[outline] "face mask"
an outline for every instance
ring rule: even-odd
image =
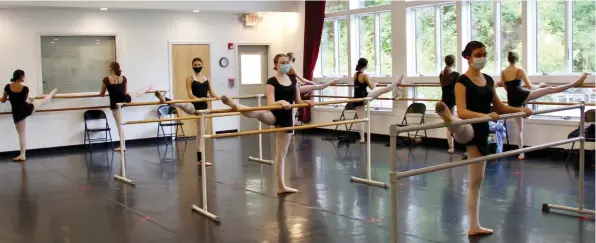
[[[279,70],[281,73],[285,74],[289,72],[291,67],[291,65],[289,64],[281,64]]]
[[[484,68],[485,67],[487,63],[487,59],[484,57],[480,58],[473,58],[472,61],[471,66],[476,69],[480,70]]]
[[[202,68],[203,67],[193,67],[194,72],[197,73],[201,72]]]

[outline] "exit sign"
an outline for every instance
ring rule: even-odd
[[[255,14],[246,14],[244,18],[245,26],[249,27],[253,27],[258,25],[259,20],[259,16],[258,16]]]

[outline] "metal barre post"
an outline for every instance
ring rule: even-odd
[[[370,107],[370,103],[372,100],[372,98],[368,97],[366,99],[365,97],[366,109],[365,117],[366,121],[366,149],[367,153],[366,164],[366,172],[367,176],[366,179],[352,176],[351,181],[380,187],[387,188],[387,184],[385,182],[375,181],[371,179],[371,137],[370,133],[371,129],[370,121],[371,123]]]
[[[116,179],[126,183],[130,185],[134,186],[134,184],[131,180],[126,177],[126,173],[125,152],[125,143],[123,133],[124,126],[123,119],[122,110],[122,106],[121,104],[117,104],[118,112],[119,116],[118,125],[118,130],[120,139],[120,143],[121,171],[121,175],[114,175],[114,179]]]
[[[202,189],[202,209],[195,204],[191,205],[191,209],[213,220],[218,223],[220,222],[220,218],[217,216],[209,212],[207,206],[207,189],[206,182],[207,184],[206,176],[207,178],[206,169],[206,158],[207,160],[206,151],[205,139],[206,121],[206,113],[204,109],[200,111],[200,123],[201,129],[199,141],[200,141],[201,157],[201,169],[202,175],[201,173]]]
[[[390,136],[390,175],[391,191],[391,195],[392,209],[391,207],[392,215],[392,242],[397,243],[399,234],[398,229],[398,195],[397,184],[398,180],[397,173],[397,135],[398,137],[397,129],[397,125],[391,125],[389,134]]]
[[[249,156],[249,161],[271,165],[273,165],[273,161],[271,160],[267,160],[263,159],[263,155],[262,142],[263,144],[262,138],[262,134],[261,132],[258,136],[259,144],[258,143],[259,153],[259,158],[254,158],[256,157]],[[256,95],[259,108],[261,105],[261,99],[263,96],[262,94],[257,94],[259,95]],[[258,129],[259,131],[262,130],[262,122],[261,122],[257,120],[258,124]]]

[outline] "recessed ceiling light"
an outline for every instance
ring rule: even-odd
[[[197,13],[200,11],[198,10],[194,10],[191,12]]]
[[[101,11],[107,11],[109,9],[107,8],[100,8]]]
[[[52,44],[56,43],[52,41],[53,42],[49,42]]]
[[[56,38],[53,40],[56,41],[60,39]]]

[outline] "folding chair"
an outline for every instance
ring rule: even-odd
[[[596,120],[596,112],[594,109],[590,109],[584,113],[584,122],[587,123],[594,123]],[[569,163],[572,156],[575,143],[574,141],[572,144],[571,150],[570,148],[566,161],[565,166],[567,167]],[[588,135],[586,132],[586,136],[585,141],[588,142],[596,142],[596,139],[593,137],[588,137]],[[577,135],[572,133],[568,134],[568,138],[572,138],[577,137],[579,136],[579,132]],[[585,129],[586,129],[590,126],[589,125],[585,125]],[[579,131],[579,126],[578,128],[577,132],[578,131]],[[593,149],[592,152],[594,152]],[[578,152],[579,154],[579,149]],[[586,161],[588,160],[587,158]]]
[[[412,125],[418,125],[423,124],[425,123],[424,119],[426,110],[426,105],[422,103],[411,103],[413,104],[409,105],[403,118],[401,124],[397,125],[399,127],[404,127]],[[410,114],[418,114],[421,116],[420,121],[418,124],[409,124],[407,119],[408,115],[412,115]],[[412,144],[414,140],[418,137],[423,137],[420,135],[418,135],[419,131],[415,131],[414,136],[411,136],[410,132],[407,132],[407,137],[410,145],[411,144]],[[428,137],[427,136],[427,132],[428,131],[424,130],[424,138]]]
[[[354,123],[350,123],[352,124],[344,124],[345,130],[345,131],[338,130],[338,129],[340,125],[336,125],[333,131],[333,135],[329,136],[323,138],[323,140],[330,141],[339,140],[337,141],[344,142],[354,142],[359,139],[354,137],[352,138],[351,139],[349,135],[352,130]],[[354,107],[353,103],[347,103],[342,111],[341,115],[340,115],[339,119],[334,119],[333,122],[343,121],[346,120],[346,111],[355,111],[355,107]],[[353,119],[358,119],[358,116],[355,112]]]
[[[92,153],[92,142],[102,142],[107,143],[109,142],[114,149],[113,141],[112,143],[111,129],[108,123],[106,114],[101,110],[88,110],[84,112],[85,131],[84,129],[84,146],[90,145],[88,146]],[[103,119],[105,122],[105,126],[98,127],[96,126],[89,126],[89,122],[94,121],[98,121]],[[99,133],[101,132],[105,133],[104,138],[91,138],[91,133]]]
[[[162,122],[158,122],[157,137],[157,142],[162,135],[164,139],[167,143],[167,137],[171,137],[178,138],[178,128],[180,127],[182,133],[182,137],[186,137],[183,127],[184,123],[180,121],[170,121]],[[179,116],[176,108],[172,107],[168,105],[163,105],[158,107],[157,112],[159,119],[166,118],[178,118]],[[166,133],[164,127],[175,127],[175,131],[173,132]],[[161,135],[159,134],[161,130]]]

